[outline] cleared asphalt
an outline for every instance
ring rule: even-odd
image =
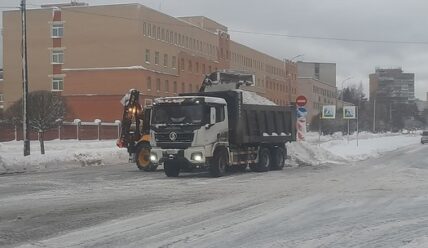
[[[184,174],[178,179],[166,178],[163,171],[151,173],[141,172],[129,164],[82,168],[73,170],[0,176],[0,247],[171,247],[402,247],[415,239],[428,236],[428,146],[415,145],[387,154],[381,158],[355,163],[292,168],[264,173],[236,173],[220,178],[209,178],[206,173]]]

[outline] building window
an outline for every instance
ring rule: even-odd
[[[156,36],[159,41],[160,38],[160,27],[157,27],[157,35]]]
[[[193,68],[192,67],[192,62],[190,59],[188,62],[188,71],[191,72],[192,72]]]
[[[64,87],[63,78],[59,78],[55,77],[52,80],[52,91],[63,91]]]
[[[196,62],[195,67],[196,73],[199,73],[199,64],[200,63]]]
[[[62,23],[58,24],[53,24],[52,27],[52,38],[59,38],[63,37],[63,34],[64,28]]]
[[[315,63],[315,69],[314,67],[315,72],[314,75],[316,79],[320,79],[320,65],[319,63]]]
[[[177,83],[175,80],[173,83],[173,92],[176,93],[177,93]]]
[[[156,83],[156,88],[157,92],[160,92],[161,90],[161,82],[159,78],[157,78]]]
[[[184,93],[185,91],[185,84],[186,83],[182,82],[181,87],[181,92]]]
[[[164,54],[164,67],[167,67],[168,65],[168,55],[166,54]]]
[[[174,70],[176,67],[176,56],[172,56],[171,66]]]
[[[162,27],[161,34],[161,40],[163,40],[164,42],[165,38],[165,31]]]
[[[180,62],[180,67],[181,71],[184,71],[185,67],[184,69],[184,59],[182,58]]]
[[[3,94],[0,94],[0,102],[4,102],[4,98]]]
[[[152,35],[152,28],[151,24],[148,24],[147,27],[147,32],[149,37],[153,36]]]
[[[146,49],[145,56],[145,61],[146,63],[150,63],[150,50],[148,49]]]
[[[143,32],[144,36],[147,36],[147,23],[144,22],[143,25]]]
[[[205,64],[202,64],[202,73],[205,74],[206,72]]]
[[[212,67],[210,66],[208,66],[208,72],[211,73],[212,73]]]
[[[191,93],[193,89],[191,88],[193,88],[191,83],[190,85],[189,83],[188,88],[188,92]]]
[[[150,91],[151,91],[152,86],[151,83],[151,77],[147,77],[147,90]]]
[[[156,38],[156,27],[154,24],[152,27],[152,37],[155,38]]]
[[[64,62],[64,51],[62,50],[53,50],[52,53],[52,64],[63,64]]]
[[[167,80],[165,80],[165,92],[169,92],[169,81]]]
[[[153,62],[157,65],[159,65],[159,53],[157,50],[155,53],[155,62]]]

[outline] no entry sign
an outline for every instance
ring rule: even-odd
[[[298,96],[296,99],[296,104],[301,107],[305,106],[307,103],[307,98],[305,96],[301,95],[302,96]]]

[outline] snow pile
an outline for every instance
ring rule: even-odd
[[[381,156],[383,153],[390,152],[403,147],[420,143],[420,137],[415,135],[407,135],[387,133],[382,134],[364,133],[360,133],[359,136],[358,147],[357,145],[356,134],[351,135],[348,143],[348,138],[340,133],[336,133],[332,135],[320,136],[316,133],[307,133],[305,141],[291,143],[287,145],[288,153],[291,159],[291,165],[317,165],[327,163],[341,163],[349,161],[358,161]]]
[[[242,90],[235,90],[242,92],[243,99],[243,103],[246,104],[266,105],[278,105],[268,99],[257,94],[258,93]]]
[[[22,155],[23,146],[22,142],[16,142],[16,141],[0,143],[0,174],[9,173],[16,173],[29,171],[50,170],[54,170],[90,166],[96,166],[108,164],[123,163],[128,161],[128,155],[126,149],[121,149],[117,148],[114,141],[95,141],[56,140],[45,142],[46,154],[41,156],[40,151],[39,142],[31,142],[31,155],[26,157]]]
[[[404,248],[424,248],[428,247],[428,236],[424,236],[424,237],[417,238],[413,240],[407,244],[401,247]]]

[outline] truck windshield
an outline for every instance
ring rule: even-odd
[[[203,120],[203,105],[178,105],[174,104],[172,105],[158,105],[153,108],[152,115],[152,124],[166,124],[170,125],[179,124],[201,124]]]

